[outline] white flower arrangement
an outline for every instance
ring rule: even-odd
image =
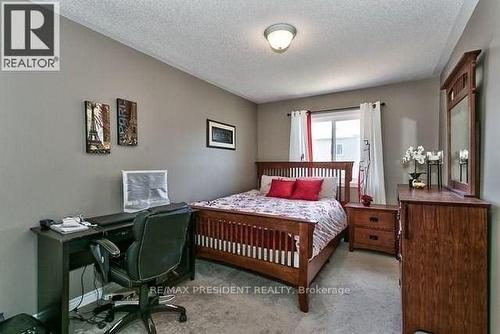
[[[411,161],[415,161],[415,165],[416,163],[420,164],[424,164],[426,158],[424,154],[425,150],[423,146],[419,146],[415,149],[412,145],[406,151],[401,161],[402,166],[407,166]]]
[[[426,160],[424,153],[425,150],[423,146],[419,146],[415,149],[414,147],[410,146],[405,153],[401,161],[402,167],[407,167],[413,160],[414,164],[414,168],[412,173],[409,173],[410,177],[409,181],[410,187],[415,187],[415,183],[418,182],[419,178],[422,173],[418,171],[418,165],[424,164]]]

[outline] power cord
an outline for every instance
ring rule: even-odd
[[[91,324],[91,325],[95,325],[100,329],[106,327],[105,316],[93,315],[87,318],[87,314],[92,312],[91,311],[87,313],[76,313],[75,315],[71,316],[70,317],[71,320],[75,320]]]
[[[83,302],[85,289],[84,282],[84,277],[87,267],[87,266],[83,269],[80,280],[81,286],[81,297],[77,305],[71,312],[75,312],[75,315],[69,317],[70,319],[84,322],[88,323],[92,325],[96,325],[100,330],[107,326],[105,320],[106,316],[103,317],[98,314],[93,314],[93,310],[85,312],[80,312],[79,308]],[[94,280],[93,284],[97,294],[97,304],[100,305],[100,296],[99,292],[97,288],[96,277],[96,271],[94,266]],[[91,313],[94,315],[88,317],[86,316]]]
[[[84,275],[87,268],[87,266],[85,266],[82,272],[80,281],[81,285],[81,297],[79,302],[75,308],[72,311],[78,312],[78,309],[81,305],[83,301],[84,297]]]

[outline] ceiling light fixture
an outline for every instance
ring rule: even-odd
[[[287,50],[296,34],[297,31],[296,28],[289,24],[281,23],[272,25],[265,29],[264,35],[267,40],[273,51],[281,53]]]

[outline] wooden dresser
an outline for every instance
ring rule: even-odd
[[[348,217],[349,231],[349,245],[350,251],[359,248],[384,252],[395,255],[397,247],[397,233],[398,229],[397,214],[397,206],[387,205],[373,205],[366,207],[358,203],[350,203],[346,205]]]
[[[406,185],[398,187],[401,237],[400,242],[400,263],[402,306],[402,333],[409,334],[419,330],[431,333],[472,333],[476,334],[487,333],[488,325],[488,282],[487,278],[488,254],[488,224],[487,220],[489,204],[478,199],[462,197],[448,190],[412,190]]]

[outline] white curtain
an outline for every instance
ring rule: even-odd
[[[381,204],[386,204],[386,199],[384,173],[381,120],[380,102],[375,103],[364,103],[360,105],[361,133],[361,152],[366,148],[365,141],[368,141],[370,149],[370,165],[366,182],[366,193],[374,198],[374,203]]]
[[[299,111],[292,111],[290,116],[291,120],[290,142],[289,155],[289,161],[308,161],[309,154],[308,149],[308,141],[307,118],[308,110],[301,110]]]

